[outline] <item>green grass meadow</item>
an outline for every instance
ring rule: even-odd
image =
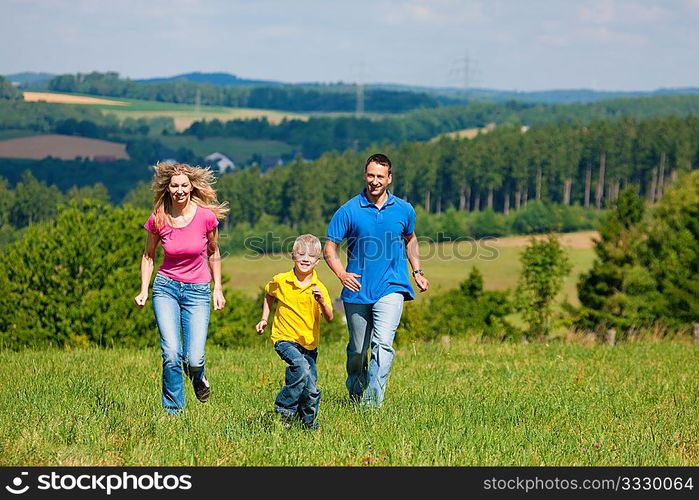
[[[207,349],[207,366],[213,394],[208,404],[197,403],[187,383],[187,409],[183,416],[168,416],[160,409],[160,358],[157,350],[105,350],[0,352],[0,394],[5,403],[0,409],[1,464],[5,466],[112,465],[280,465],[284,466],[317,465],[358,466],[391,465],[629,465],[697,465],[699,461],[699,385],[696,375],[698,345],[666,341],[590,346],[575,344],[476,344],[454,339],[448,344],[415,344],[400,349],[396,355],[383,408],[369,411],[349,404],[344,387],[344,345],[321,345],[319,358],[320,418],[322,428],[314,433],[295,426],[287,430],[273,414],[273,400],[282,383],[284,364],[269,345],[239,350]]]
[[[275,353],[269,340],[245,349],[207,348],[207,375],[212,385],[211,401],[199,404],[187,382],[187,409],[182,416],[169,416],[160,408],[161,360],[159,349],[113,349],[0,351],[0,397],[6,403],[0,407],[0,466],[119,465],[128,466],[225,465],[256,466],[508,465],[641,466],[699,465],[699,381],[696,369],[699,358],[699,346],[686,339],[660,340],[657,336],[611,346],[590,345],[570,334],[559,336],[556,342],[523,344],[478,342],[475,338],[444,338],[435,343],[398,344],[384,405],[380,410],[366,410],[351,404],[346,396],[344,343],[322,343],[319,350],[320,430],[312,433],[299,427],[285,428],[273,412],[273,399],[283,384],[285,364]],[[423,265],[436,293],[457,286],[475,264],[483,273],[487,289],[514,287],[519,273],[519,240],[503,239],[497,250],[446,245],[422,245]],[[291,267],[290,258],[279,255],[256,257],[233,255],[224,257],[224,272],[231,277],[226,286],[255,297],[268,278]],[[591,248],[568,248],[574,267],[561,295],[576,303],[575,282],[579,273],[589,268],[595,255]],[[334,299],[340,294],[339,282],[322,261],[317,269]]]
[[[127,103],[128,105],[90,104],[79,104],[83,106],[95,107],[106,113],[115,114],[119,119],[130,118],[153,118],[162,116],[174,118],[176,129],[181,131],[188,127],[193,121],[218,119],[224,121],[239,119],[250,119],[266,117],[271,123],[277,123],[285,119],[293,119],[308,120],[309,114],[273,110],[249,108],[238,108],[222,106],[201,106],[197,107],[191,104],[183,104],[122,98],[114,98],[104,97],[110,99]]]

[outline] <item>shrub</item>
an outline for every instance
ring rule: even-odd
[[[509,291],[484,291],[482,275],[475,266],[469,276],[457,289],[433,296],[419,304],[407,303],[397,334],[397,342],[402,344],[417,340],[435,340],[442,336],[452,336],[461,337],[469,335],[476,335],[501,340],[519,337],[519,332],[506,321],[505,317],[512,312],[513,308],[509,298]]]
[[[551,318],[553,314],[552,308],[553,302],[561,288],[563,280],[570,271],[572,267],[564,249],[552,234],[544,241],[537,241],[532,238],[529,247],[525,248],[520,257],[522,268],[516,292],[516,299],[517,307],[522,313],[530,328],[530,332],[534,337],[543,338],[549,333]]]
[[[4,271],[0,277],[0,287],[5,291],[0,296],[0,318],[1,344],[6,347],[53,345],[70,347],[92,345],[110,346],[119,345],[137,346],[156,345],[158,338],[152,311],[138,310],[132,301],[140,286],[139,260],[143,250],[144,234],[139,229],[148,213],[131,208],[115,208],[103,203],[83,201],[61,209],[54,221],[29,227],[21,239],[10,244],[0,258],[0,263]]]

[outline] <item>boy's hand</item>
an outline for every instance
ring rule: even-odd
[[[319,287],[314,287],[312,290],[313,296],[316,301],[321,305],[325,305],[325,301],[321,290]]]
[[[264,333],[264,328],[267,326],[268,322],[268,321],[264,319],[257,323],[257,324],[255,328],[258,335],[260,335]]]

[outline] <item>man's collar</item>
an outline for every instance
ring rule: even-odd
[[[371,206],[375,206],[375,204],[369,201],[366,195],[366,187],[360,194],[360,206],[364,208]],[[390,205],[395,203],[395,197],[388,188],[386,191],[388,195],[386,201],[383,206]]]

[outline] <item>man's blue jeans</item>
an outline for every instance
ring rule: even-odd
[[[317,387],[317,349],[309,350],[294,342],[283,340],[275,342],[274,347],[279,356],[289,365],[285,371],[285,385],[278,394],[275,400],[275,411],[285,416],[296,416],[305,424],[311,426],[314,422],[317,415],[321,392]]]
[[[177,413],[185,407],[185,395],[183,373],[187,373],[191,380],[198,383],[205,377],[205,367],[204,350],[206,342],[210,315],[210,283],[185,283],[157,274],[154,281],[152,291],[153,308],[160,335],[160,344],[163,358],[162,391],[162,405],[169,413]]]
[[[394,356],[393,342],[403,309],[404,297],[401,293],[390,293],[372,304],[354,304],[345,302],[344,305],[349,334],[349,341],[347,347],[347,376],[346,385],[351,398],[360,400],[365,405],[380,407],[383,401],[388,375]],[[371,358],[367,364],[368,347],[371,347]]]

